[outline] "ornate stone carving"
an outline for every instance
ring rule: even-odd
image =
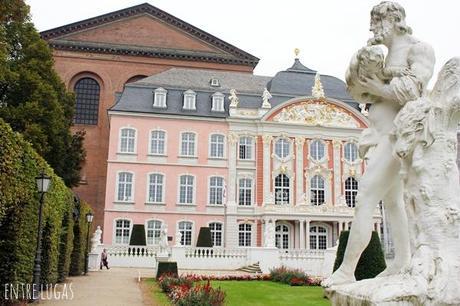
[[[273,117],[273,121],[279,122],[294,123],[315,126],[340,127],[348,127],[355,128],[359,127],[358,122],[348,113],[339,107],[323,101],[314,101],[310,100],[292,105],[285,108],[279,113]]]
[[[295,137],[295,143],[298,150],[302,149],[305,143],[305,138],[303,137]]]
[[[238,107],[239,102],[239,98],[237,97],[237,93],[235,89],[230,89],[230,94],[229,98],[230,102],[230,106],[231,108],[235,108]]]
[[[91,252],[94,252],[101,243],[102,231],[100,226],[97,226],[96,230],[95,231],[91,240]]]
[[[266,135],[265,133],[262,137],[263,143],[265,145],[270,145],[273,138],[271,135]]]
[[[233,145],[237,143],[239,137],[236,133],[232,132],[229,132],[228,136],[228,140],[229,144],[232,144]]]
[[[268,90],[266,89],[268,88],[264,88],[264,90],[262,96],[263,103],[262,104],[262,108],[270,109],[271,107],[271,105],[269,101],[272,97],[272,96]]]
[[[314,86],[312,88],[312,96],[317,99],[323,99],[325,98],[325,94],[323,88],[320,78],[320,74],[317,72],[315,76]]]

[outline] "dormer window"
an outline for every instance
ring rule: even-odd
[[[220,87],[220,83],[218,79],[216,78],[211,78],[210,83],[211,86],[214,87]]]
[[[212,111],[221,112],[225,111],[224,106],[224,96],[222,93],[218,92],[217,92],[212,95]]]
[[[191,90],[188,90],[184,92],[184,94],[183,109],[194,110],[196,109],[196,94],[195,92]]]
[[[154,100],[153,107],[164,108],[168,107],[167,106],[166,102],[167,90],[164,90],[166,89],[160,87],[154,90]]]

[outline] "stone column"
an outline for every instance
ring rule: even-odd
[[[304,220],[300,220],[300,247],[301,249],[305,249],[305,222]]]
[[[236,152],[237,154],[236,146],[238,139],[238,135],[232,132],[230,132],[228,136],[228,142],[229,146],[228,153],[228,167],[229,177],[228,175],[229,180],[227,186],[227,206],[236,206],[235,196],[236,194],[235,189],[236,191]]]
[[[340,170],[341,170],[341,161],[342,163],[341,154],[341,148],[342,142],[339,140],[335,139],[332,141],[333,147],[333,183],[334,197],[333,202],[334,200],[334,205],[338,205],[340,202],[341,193],[341,189],[342,179],[341,181],[342,174]]]
[[[272,139],[272,136],[268,135],[263,135],[263,190],[264,198],[263,205],[265,205],[270,202],[271,192],[270,184],[271,174],[271,160],[270,147]]]
[[[304,177],[303,174],[303,164],[304,160],[303,151],[305,140],[305,138],[301,137],[297,137],[295,138],[296,150],[296,162],[295,160],[296,165],[295,169],[296,173],[296,205],[303,204],[304,199],[303,194]]]
[[[309,236],[310,228],[310,220],[307,219],[306,222],[306,227],[305,231],[306,237],[306,249],[310,250],[310,234]]]

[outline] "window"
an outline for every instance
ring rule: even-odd
[[[190,175],[184,175],[180,176],[180,184],[179,189],[180,187],[179,196],[179,203],[182,204],[193,204],[194,184],[194,177]]]
[[[289,227],[286,225],[277,225],[275,229],[275,245],[277,248],[284,249],[288,249],[289,247]]]
[[[344,147],[344,157],[346,160],[350,162],[354,162],[358,157],[358,149],[356,144],[354,143],[346,143]]]
[[[281,174],[275,177],[275,204],[289,204],[290,195],[289,180],[288,176],[285,175],[285,174]]]
[[[122,219],[120,220],[116,220],[115,227],[115,244],[127,244],[129,243],[130,231],[130,221],[128,220]]]
[[[168,91],[161,87],[154,90],[154,100],[153,107],[164,108],[168,107],[167,106],[166,102],[167,92]]]
[[[121,129],[120,138],[120,152],[123,153],[134,153],[135,151],[135,146],[136,130],[132,128],[123,128]]]
[[[195,156],[195,133],[191,132],[183,132],[181,136],[181,155],[184,156]]]
[[[164,176],[161,174],[150,174],[149,177],[149,184],[148,188],[149,192],[148,201],[154,203],[162,203],[163,201],[163,194]]]
[[[151,136],[150,151],[151,154],[160,155],[164,155],[165,153],[165,148],[166,134],[164,131],[156,130],[151,132]]]
[[[239,197],[238,204],[244,206],[250,206],[252,203],[252,179],[248,178],[242,178],[240,179],[239,180]]]
[[[222,93],[218,92],[216,92],[216,93],[212,95],[212,111],[223,112],[225,111],[224,106],[224,96]]]
[[[182,235],[181,236],[181,245],[186,246],[191,246],[192,242],[192,229],[193,227],[192,222],[186,221],[180,221],[178,227],[179,231]]]
[[[224,141],[225,137],[223,135],[217,134],[212,134],[210,138],[210,157],[215,158],[223,158],[224,156]]]
[[[310,228],[310,249],[323,250],[327,249],[327,231],[324,227],[320,226],[314,226]]]
[[[152,220],[147,222],[147,228],[146,232],[147,242],[148,245],[158,245],[160,241],[160,237],[161,231],[162,222],[157,220]]]
[[[310,183],[311,203],[313,205],[320,205],[324,204],[325,200],[325,186],[324,179],[320,176],[316,175],[311,179]]]
[[[83,78],[78,80],[74,87],[74,90],[76,98],[76,107],[74,117],[74,124],[80,124],[97,125],[98,121],[98,113],[100,94],[100,87],[98,83],[94,79],[90,78]]]
[[[319,140],[315,140],[311,142],[310,147],[310,152],[311,158],[317,161],[318,161],[324,158],[325,154],[325,147],[324,143]]]
[[[279,157],[280,158],[284,158],[290,155],[290,142],[288,139],[282,138],[280,139],[278,139],[275,143],[275,155]]]
[[[216,78],[211,78],[210,83],[211,86],[214,87],[220,87],[220,83],[218,79]]]
[[[209,204],[222,205],[223,203],[223,178],[221,177],[212,177],[210,178],[209,199]]]
[[[253,146],[253,141],[252,137],[244,136],[239,138],[239,159],[242,159],[249,160],[253,158],[252,156]]]
[[[350,177],[346,179],[345,184],[345,198],[346,202],[349,207],[355,207],[356,205],[356,197],[358,190],[358,183],[356,179],[352,177]]]
[[[183,110],[184,109],[191,110],[195,110],[196,108],[196,94],[195,92],[191,90],[188,90],[184,92]]]
[[[117,201],[126,202],[131,202],[133,199],[133,174],[128,172],[120,172],[118,175],[118,186],[117,197]]]
[[[241,246],[246,247],[251,246],[251,235],[252,225],[250,224],[240,224],[239,227],[239,236],[238,245]]]
[[[216,222],[212,222],[214,223],[210,223],[209,226],[211,233],[211,239],[213,243],[213,246],[222,246],[222,238],[223,236],[222,223]]]

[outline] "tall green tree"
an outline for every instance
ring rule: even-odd
[[[32,143],[34,148],[53,168],[58,175],[62,177],[67,186],[77,186],[80,179],[81,162],[86,158],[83,146],[84,132],[72,134],[70,128],[72,124],[75,100],[74,95],[68,92],[53,67],[52,52],[48,45],[40,36],[30,19],[29,8],[22,0],[2,0],[0,7],[0,117],[10,124],[15,131],[22,133],[27,140]]]

